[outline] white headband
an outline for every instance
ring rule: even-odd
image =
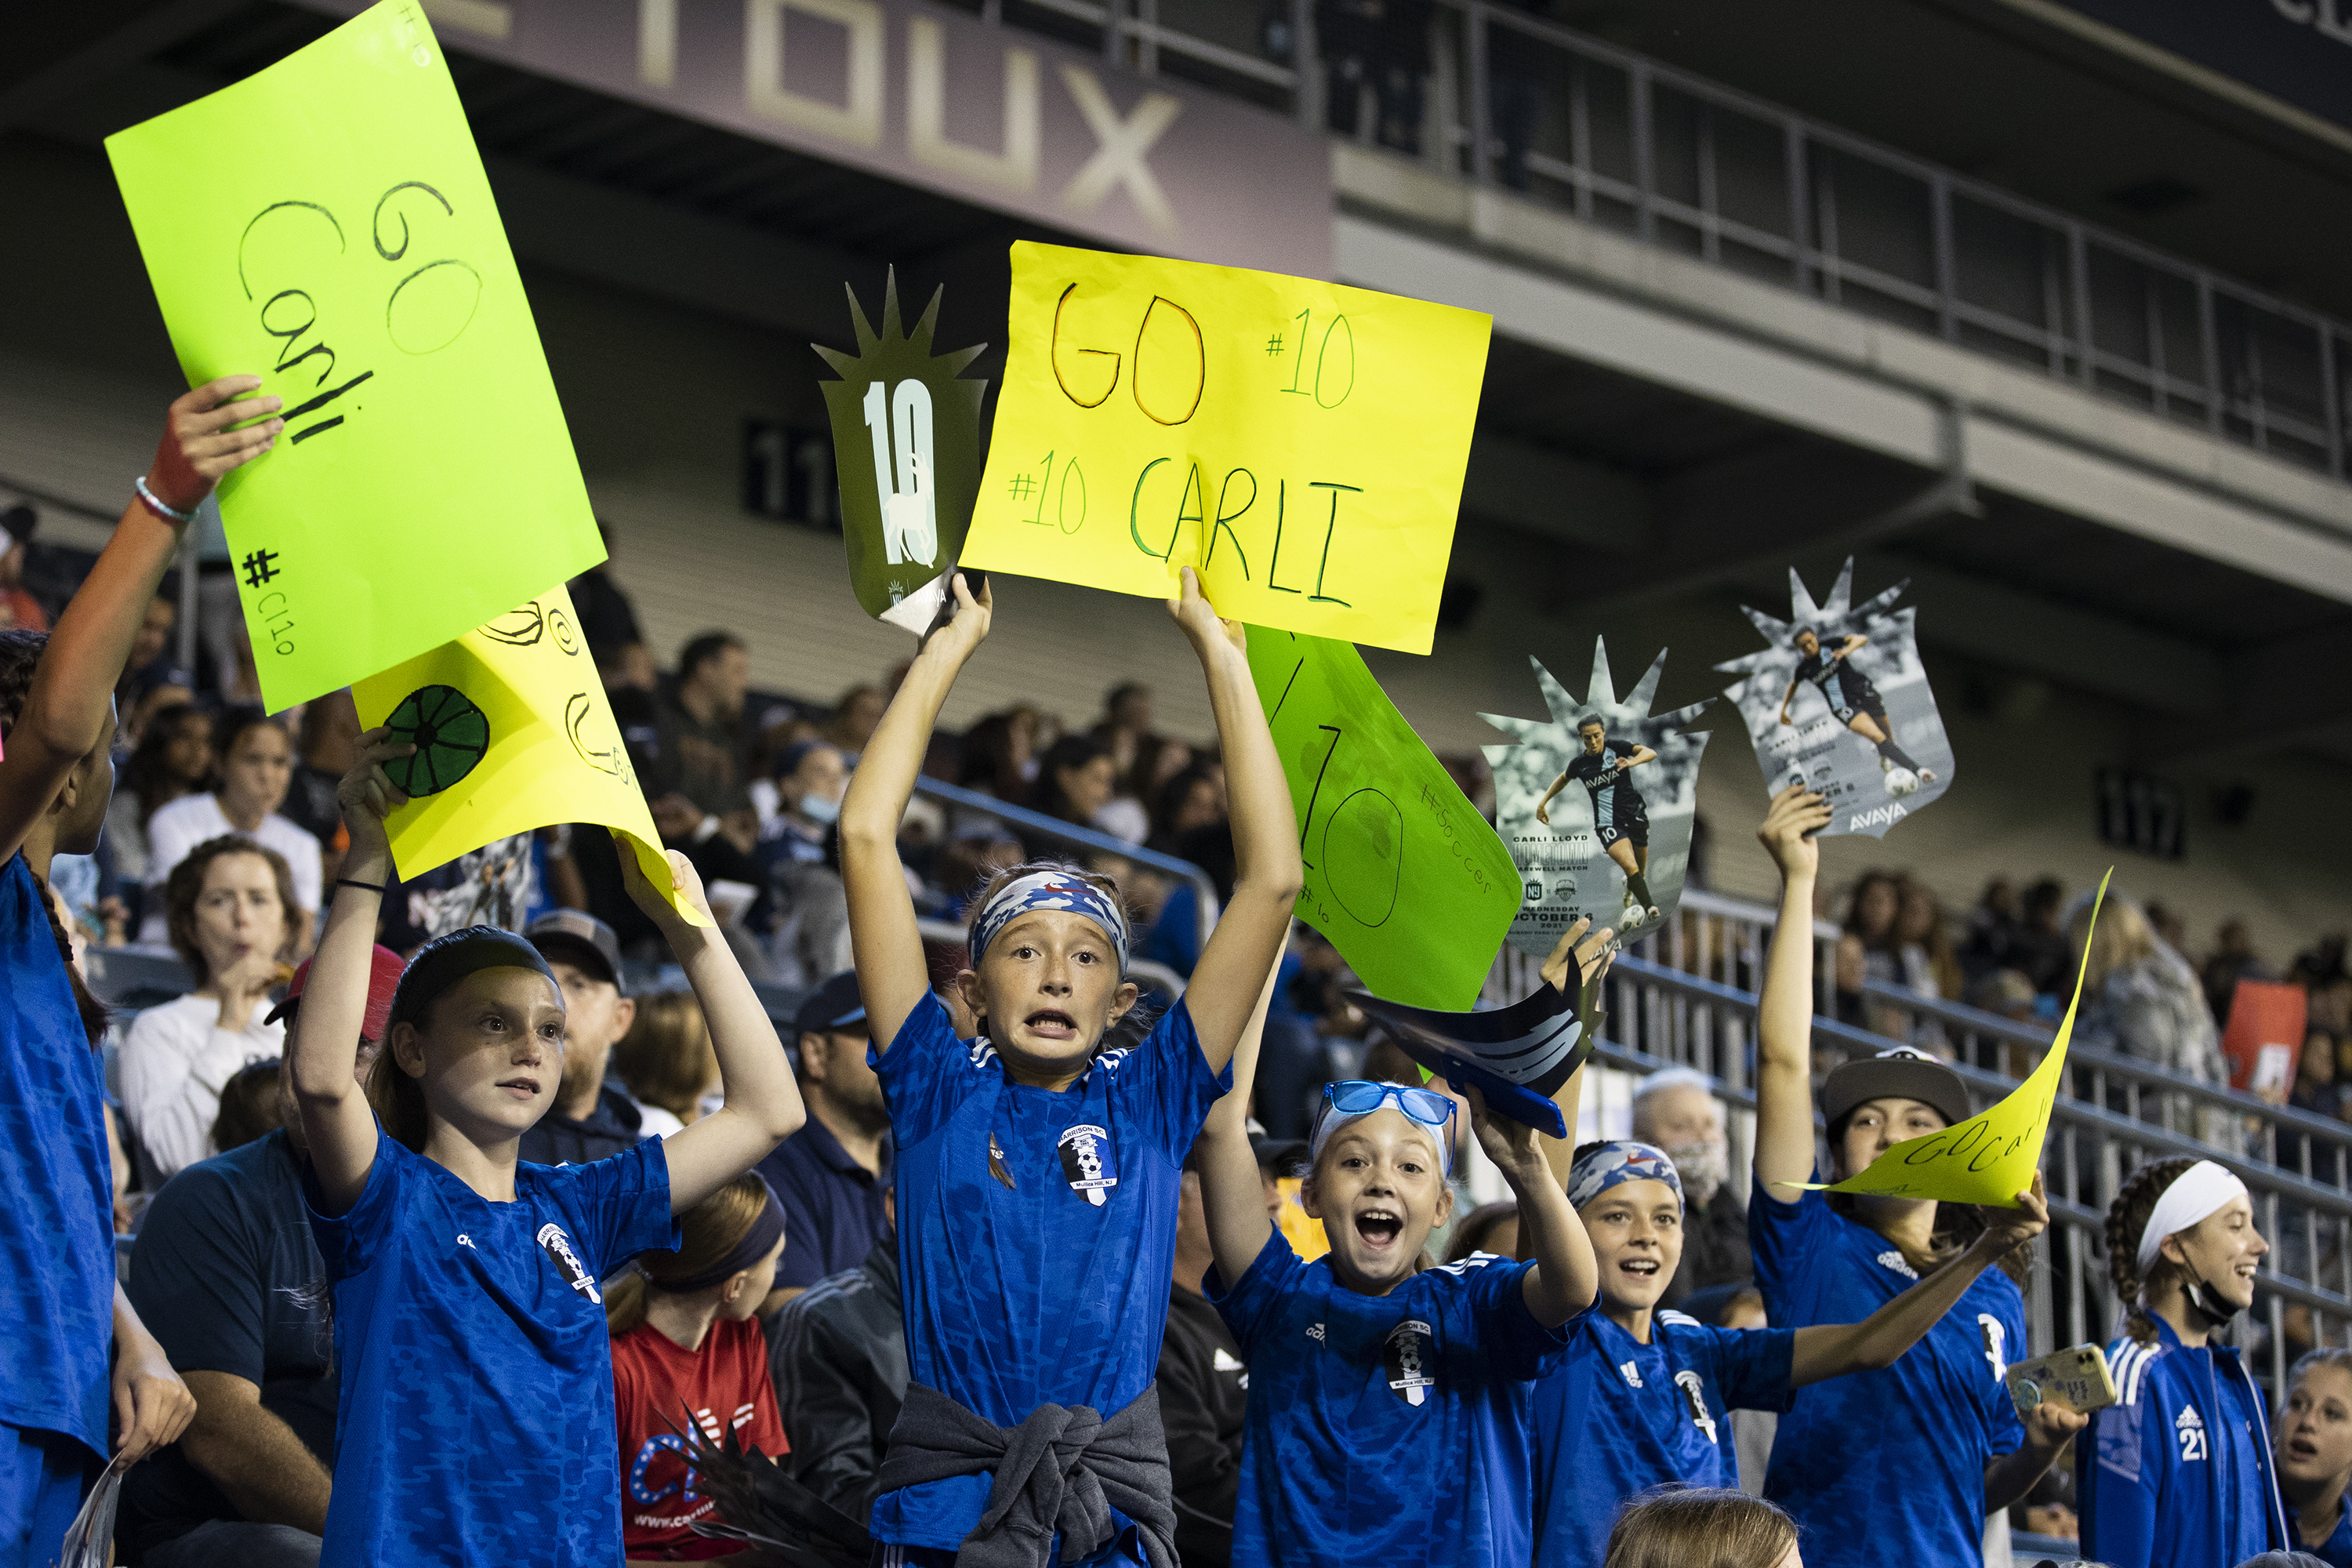
[[[2144,1276],[2155,1259],[2165,1238],[2200,1224],[2236,1198],[2248,1195],[2248,1190],[2241,1179],[2212,1161],[2200,1161],[2182,1173],[2159,1196],[2138,1244],[2137,1271]]]

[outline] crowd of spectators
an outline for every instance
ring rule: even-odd
[[[2090,891],[2073,895],[2053,877],[2020,886],[2008,878],[1992,879],[1963,921],[1949,917],[1926,885],[1906,873],[1871,869],[1856,879],[1845,899],[1834,958],[1836,1009],[1841,1021],[1949,1057],[1968,1047],[1956,1026],[1904,1005],[1906,996],[1956,1003],[2045,1030],[2055,1026],[2081,974],[2083,992],[2073,1038],[2077,1045],[2133,1058],[2184,1083],[2237,1089],[2330,1117],[2352,1108],[2336,1084],[2352,1081],[2352,985],[2342,932],[2323,937],[2280,967],[2254,951],[2243,920],[2225,919],[2201,953],[2178,910],[2111,889],[2094,928]],[[2252,981],[2249,996],[2286,988],[2295,1039],[2266,1065],[2253,1053],[2236,1059],[2223,1049],[2243,983]],[[2242,1147],[2244,1139],[2231,1117],[2181,1102],[2166,1118],[2216,1147]],[[2018,1077],[2032,1068],[2028,1053],[2011,1046],[1977,1049],[1978,1064]]]
[[[123,1536],[134,1561],[311,1563],[327,1493],[334,1412],[317,1254],[300,1223],[299,1129],[278,1061],[321,900],[345,844],[333,795],[361,731],[347,691],[275,719],[233,700],[240,672],[206,657],[177,662],[169,585],[150,614],[121,686],[117,788],[99,855],[53,879],[83,936],[166,944],[187,972],[191,989],[128,1020],[118,1037],[118,1226],[137,1234],[132,1297],[205,1305],[164,1313],[203,1414],[178,1452],[124,1494]],[[793,1474],[829,1503],[859,1516],[908,1380],[899,1310],[889,1127],[852,976],[836,822],[849,777],[902,671],[821,705],[754,692],[744,642],[723,630],[691,637],[661,674],[608,562],[571,586],[659,833],[695,862],[748,973],[803,995],[788,1037],[809,1121],[760,1167],[785,1211],[788,1238],[761,1317]],[[2221,1036],[2243,983],[2284,981],[2304,994],[2309,1037],[2272,1099],[2352,1121],[2352,984],[2339,936],[2273,970],[2231,921],[2197,959],[2174,913],[2112,892],[2093,935],[2087,899],[2051,880],[1990,882],[1966,919],[1954,919],[1916,877],[1872,870],[1846,892],[1833,958],[1834,1007],[1842,1021],[1947,1056],[1968,1048],[1948,1022],[1903,1006],[1905,996],[1947,1000],[2046,1027],[2062,1008],[2090,940],[2077,1042],[2144,1060],[2189,1083],[2230,1082]],[[1139,856],[1168,855],[1200,867],[1221,899],[1234,874],[1223,769],[1216,751],[1160,733],[1148,687],[1120,683],[1083,728],[1026,702],[987,714],[933,747],[929,775],[1034,815],[1013,820],[918,797],[902,827],[902,853],[943,974],[962,962],[955,929],[972,889],[1022,859],[1066,857],[1116,876],[1136,906],[1139,957],[1184,976],[1200,952],[1200,889]],[[623,892],[617,853],[604,830],[558,826],[496,843],[394,889],[378,955],[386,997],[403,952],[478,920],[521,931],[546,956],[566,999],[566,1058],[555,1107],[525,1140],[525,1159],[585,1162],[688,1126],[715,1107],[719,1078],[707,1025],[677,974],[660,972],[658,936]],[[1258,1075],[1259,1151],[1271,1210],[1303,1253],[1319,1242],[1296,1199],[1296,1167],[1319,1086],[1338,1077],[1417,1078],[1408,1059],[1345,999],[1347,963],[1317,932],[1302,931],[1281,968]],[[1226,1560],[1245,1384],[1230,1334],[1201,1296],[1209,1243],[1189,1175],[1161,1378],[1187,1560]],[[1723,1327],[1763,1324],[1721,1101],[1702,1075],[1675,1068],[1639,1085],[1631,1131],[1671,1154],[1685,1183],[1686,1241],[1662,1302]],[[1524,1254],[1514,1205],[1468,1208],[1442,1240],[1446,1255]],[[19,587],[22,535],[0,558],[0,611],[29,625],[43,608]],[[1759,1479],[1773,1418],[1742,1411],[1732,1434]],[[1446,759],[1460,784],[1491,814],[1491,778],[1475,756]],[[2020,1506],[2018,1522],[2063,1532],[2066,1500],[2055,1493]],[[2204,1119],[2197,1135],[2225,1145],[2243,1131]],[[1980,1063],[2021,1075],[2032,1062],[2015,1053]]]

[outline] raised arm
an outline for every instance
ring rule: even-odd
[[[1252,1002],[1284,944],[1303,879],[1295,809],[1248,664],[1241,623],[1220,620],[1202,593],[1196,574],[1187,566],[1170,610],[1196,650],[1206,678],[1226,769],[1236,870],[1234,891],[1192,972],[1184,999],[1208,1064],[1220,1071],[1229,1063],[1251,1016]]]
[[[330,1215],[346,1213],[363,1192],[377,1150],[377,1121],[355,1075],[383,892],[393,865],[384,818],[409,798],[388,779],[382,763],[415,752],[412,744],[388,742],[386,729],[363,733],[356,759],[337,790],[351,842],[289,1043],[296,1102],[320,1194]]]
[[[185,526],[152,510],[134,494],[100,557],[58,619],[0,761],[0,862],[13,856],[76,765],[98,745],[132,642]],[[281,405],[276,397],[238,399],[262,384],[257,376],[222,377],[173,401],[145,485],[165,507],[189,513],[211,493],[220,476],[269,449],[282,421],[271,417]],[[258,417],[263,422],[239,430],[230,426]]]
[[[714,921],[698,926],[681,918],[668,900],[648,884],[631,847],[619,845],[624,881],[636,905],[661,929],[703,1012],[720,1074],[723,1106],[664,1142],[674,1216],[681,1215],[759,1162],[804,1123],[806,1110],[773,1024]],[[668,851],[671,889],[683,892],[709,921],[709,911],[699,877],[683,853]]]
[[[1273,1234],[1257,1164],[1249,1142],[1246,1125],[1256,1063],[1279,963],[1279,954],[1268,972],[1233,1055],[1234,1087],[1211,1109],[1199,1138],[1202,1194],[1214,1262],[1219,1278],[1229,1289],[1255,1260]]]
[[[1573,993],[1580,1003],[1588,979],[1595,984],[1604,977],[1617,952],[1612,927],[1592,931],[1591,918],[1580,918],[1564,933],[1539,969],[1540,980],[1566,996]],[[1582,1073],[1573,1072],[1553,1097],[1568,1131],[1565,1141],[1542,1136],[1541,1144],[1556,1185],[1564,1190],[1572,1165],[1580,1113]]]
[[[2029,1190],[2019,1194],[2017,1209],[1986,1209],[1987,1228],[1965,1251],[1858,1323],[1808,1326],[1795,1331],[1790,1382],[1796,1387],[1855,1372],[1885,1368],[1923,1338],[1964,1294],[1980,1273],[2045,1229],[2048,1212],[2039,1172]]]
[[[1523,1276],[1522,1289],[1529,1312],[1547,1328],[1556,1327],[1590,1307],[1598,1290],[1598,1266],[1588,1232],[1568,1202],[1534,1127],[1490,1113],[1478,1089],[1467,1089],[1473,1110],[1472,1124],[1483,1149],[1502,1173],[1517,1198],[1521,1247],[1536,1262]],[[1574,1089],[1564,1087],[1560,1102],[1573,1130],[1577,1101]],[[1581,1066],[1568,1082],[1571,1087],[1583,1078]]]
[[[898,832],[940,712],[961,670],[990,630],[992,595],[984,584],[975,599],[962,573],[952,583],[956,608],[951,621],[927,639],[859,759],[843,803],[838,826],[855,967],[877,1048],[887,1052],[908,1016],[930,989],[916,915],[897,847]]]
[[[1815,1140],[1811,1056],[1813,974],[1813,901],[1819,856],[1814,834],[1832,819],[1825,798],[1794,784],[1776,796],[1758,834],[1782,875],[1783,891],[1758,1011],[1757,1122],[1754,1168],[1759,1190],[1772,1201],[1793,1204],[1804,1194],[1793,1188],[1774,1184],[1808,1182],[1815,1165]]]

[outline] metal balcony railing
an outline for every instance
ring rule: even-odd
[[[1438,0],[1414,157],[1457,180],[1506,188],[1591,223],[1867,315],[1909,327],[2308,468],[2344,477],[2347,416],[2341,387],[2352,364],[2352,326],[2093,225],[1490,0]],[[1097,49],[1127,69],[1185,79],[1326,126],[1330,89],[1307,0],[1244,6],[1226,0],[960,0],[982,16]],[[1352,121],[1370,142],[1378,116],[1369,110]]]
[[[2263,1261],[2252,1327],[2259,1372],[2278,1387],[2294,1353],[2316,1344],[2352,1344],[2352,1126],[2218,1086],[2187,1082],[2150,1063],[2070,1043],[2064,1086],[2055,1106],[2043,1165],[2052,1198],[2053,1227],[2037,1252],[2027,1294],[2033,1352],[2112,1337],[2118,1308],[2107,1277],[2103,1243],[2105,1213],[2123,1182],[2141,1163],[2178,1156],[2214,1159],[2244,1178],[2254,1198],[2258,1224],[2273,1248]],[[1753,1110],[1755,995],[1776,912],[1701,892],[1685,891],[1682,914],[1666,929],[1633,944],[1612,971],[1600,1060],[1634,1072],[1685,1065],[1715,1077],[1728,1104]],[[2053,1031],[1870,982],[1864,997],[1903,1025],[1940,1025],[1979,1110],[2008,1094],[2050,1047]],[[1895,1040],[1816,1016],[1811,1029],[1817,1077],[1851,1056],[1882,1050]],[[1507,949],[1489,981],[1489,997],[1514,1000],[1537,984],[1533,958]],[[1816,922],[1817,971],[1827,996],[1836,930]]]

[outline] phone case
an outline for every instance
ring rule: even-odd
[[[2009,1368],[2005,1378],[2012,1398],[2021,1418],[2044,1401],[2054,1403],[2073,1412],[2084,1414],[2116,1404],[2119,1395],[2102,1348],[2093,1343],[2063,1349]]]

